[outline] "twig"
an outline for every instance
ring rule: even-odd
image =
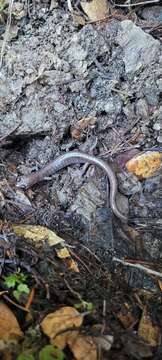
[[[152,0],[150,1],[145,1],[137,3],[130,4],[132,3],[128,4],[120,4],[114,3],[114,7],[118,6],[119,7],[131,7],[143,5],[155,3],[157,3],[161,0]]]
[[[3,42],[2,45],[0,57],[0,69],[2,66],[2,62],[5,48],[7,41],[8,36],[11,23],[12,12],[12,8],[13,6],[14,0],[10,0],[9,5],[9,12],[7,20],[6,29]]]
[[[106,299],[104,299],[103,302],[103,314],[102,312],[103,318],[101,331],[102,336],[103,335],[106,327],[106,305],[107,307]]]
[[[89,273],[89,274],[93,275],[91,271],[87,265],[85,263],[73,250],[69,249],[70,254],[78,260],[86,269]]]
[[[113,257],[113,261],[119,262],[120,263],[125,266],[133,267],[146,272],[147,274],[156,276],[160,278],[162,278],[162,273],[155,271],[144,266],[140,264],[136,264],[130,263],[124,260],[118,259],[120,258]]]
[[[81,246],[89,252],[99,263],[103,265],[102,262],[98,256],[87,247],[85,245],[81,244]]]
[[[2,293],[2,297],[7,301],[18,308],[26,312],[29,312],[29,310],[22,306],[18,304],[9,298],[7,295],[3,294]]]
[[[112,125],[111,127],[112,131],[117,135],[122,142],[122,144],[125,145],[123,144],[124,142],[126,146],[127,145],[128,147],[130,145],[129,142],[131,140],[126,140],[123,135],[118,132]]]
[[[50,299],[50,295],[49,284],[48,283],[44,283],[44,285],[46,292],[46,299],[49,300]]]
[[[33,301],[35,294],[35,287],[33,287],[30,292],[27,302],[25,305],[25,307],[28,311]]]
[[[73,295],[77,298],[78,298],[78,299],[81,303],[83,301],[81,295],[79,293],[72,289],[72,287],[71,287],[66,279],[64,279],[64,281],[67,287]]]

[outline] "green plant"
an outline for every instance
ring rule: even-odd
[[[35,360],[34,356],[30,354],[27,354],[23,353],[19,355],[16,360]]]
[[[38,360],[64,360],[65,358],[64,352],[58,348],[52,345],[46,345],[40,350],[38,358],[40,359]],[[17,357],[17,359],[15,360],[35,360],[35,358],[32,354],[22,353]]]
[[[82,300],[80,303],[74,304],[74,307],[79,310],[83,309],[87,311],[92,312],[94,310],[94,306],[93,303]]]
[[[26,285],[27,276],[19,271],[17,273],[7,276],[4,279],[4,283],[7,288],[13,288],[13,295],[19,302],[21,294],[29,294],[30,290],[27,284]]]
[[[52,345],[47,345],[43,347],[39,353],[39,360],[64,360],[65,356],[64,357],[64,352],[61,350]]]

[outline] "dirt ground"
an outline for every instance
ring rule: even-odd
[[[37,2],[29,3],[27,10],[24,3],[15,2],[7,41],[2,54],[5,35],[7,12],[3,11],[1,20],[0,119],[0,219],[1,223],[0,244],[0,262],[2,299],[14,313],[24,334],[23,340],[13,345],[0,346],[2,359],[17,359],[18,355],[26,352],[38,358],[38,353],[50,340],[43,334],[39,325],[46,315],[64,306],[71,306],[84,301],[93,305],[93,310],[87,311],[80,332],[92,338],[110,336],[112,343],[107,347],[100,344],[96,357],[88,355],[77,358],[69,347],[64,348],[65,359],[89,360],[102,359],[161,359],[162,354],[161,285],[160,277],[162,250],[161,236],[162,222],[162,175],[160,171],[154,176],[142,181],[124,169],[125,163],[139,151],[145,151],[155,146],[161,154],[162,145],[162,21],[153,18],[154,6],[150,16],[149,8],[143,7],[137,10],[112,10],[112,15],[100,22],[88,22],[83,26],[75,23],[65,1],[54,1],[50,3]],[[100,157],[109,162],[116,173],[119,186],[118,205],[125,213],[129,210],[129,224],[124,224],[114,217],[110,208],[106,178],[101,171],[93,166],[81,165],[70,166],[24,192],[16,188],[17,179],[23,175],[27,175],[39,169],[59,155],[73,150],[77,150]],[[30,235],[27,239],[13,230],[13,224],[20,225],[42,226],[51,230],[64,240],[69,253],[68,261],[60,258],[58,254],[63,245],[49,245],[45,235],[42,244],[34,244]],[[5,277],[17,273],[18,269],[28,276],[27,284],[33,291],[28,318],[23,308],[27,300],[25,296],[16,301],[11,288],[6,295]],[[70,270],[70,261],[76,262],[79,270]],[[147,265],[152,271],[147,275]],[[162,9],[159,5],[158,15]],[[62,358],[49,357],[58,360]]]

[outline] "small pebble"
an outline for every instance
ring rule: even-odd
[[[162,90],[162,79],[158,79],[157,82],[156,82],[158,87],[161,92]]]
[[[158,143],[162,143],[162,135],[161,135],[157,137],[157,139]]]
[[[157,131],[159,131],[161,128],[161,124],[158,122],[157,122],[153,125],[153,129]]]
[[[148,107],[147,103],[145,99],[140,99],[136,104],[136,112],[137,116],[142,118],[144,119],[148,119]]]

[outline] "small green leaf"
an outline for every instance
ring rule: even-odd
[[[89,302],[85,302],[84,305],[86,307],[87,311],[91,311],[90,312],[94,310],[94,306],[93,303]]]
[[[11,275],[6,277],[5,278],[4,284],[9,288],[15,287],[17,281],[16,274]]]
[[[27,279],[28,276],[22,273],[18,273],[17,276],[17,282],[20,283],[25,283]]]
[[[19,300],[19,299],[22,293],[16,290],[13,291],[13,296],[15,297],[18,302]]]
[[[26,354],[24,353],[23,355],[23,353],[19,355],[16,360],[35,360],[34,356],[30,354]]]
[[[81,303],[77,303],[79,304],[74,304],[74,307],[77,309],[81,309],[83,306],[83,304]]]
[[[82,309],[83,308],[90,312],[92,312],[94,308],[94,307],[93,303],[84,301],[83,299],[82,302],[74,305],[75,308],[78,309]]]
[[[39,360],[64,360],[65,356],[63,351],[51,345],[47,345],[42,348],[42,349],[39,353]]]
[[[22,283],[17,286],[17,291],[20,293],[24,293],[29,294],[30,290],[29,287],[25,284]]]

